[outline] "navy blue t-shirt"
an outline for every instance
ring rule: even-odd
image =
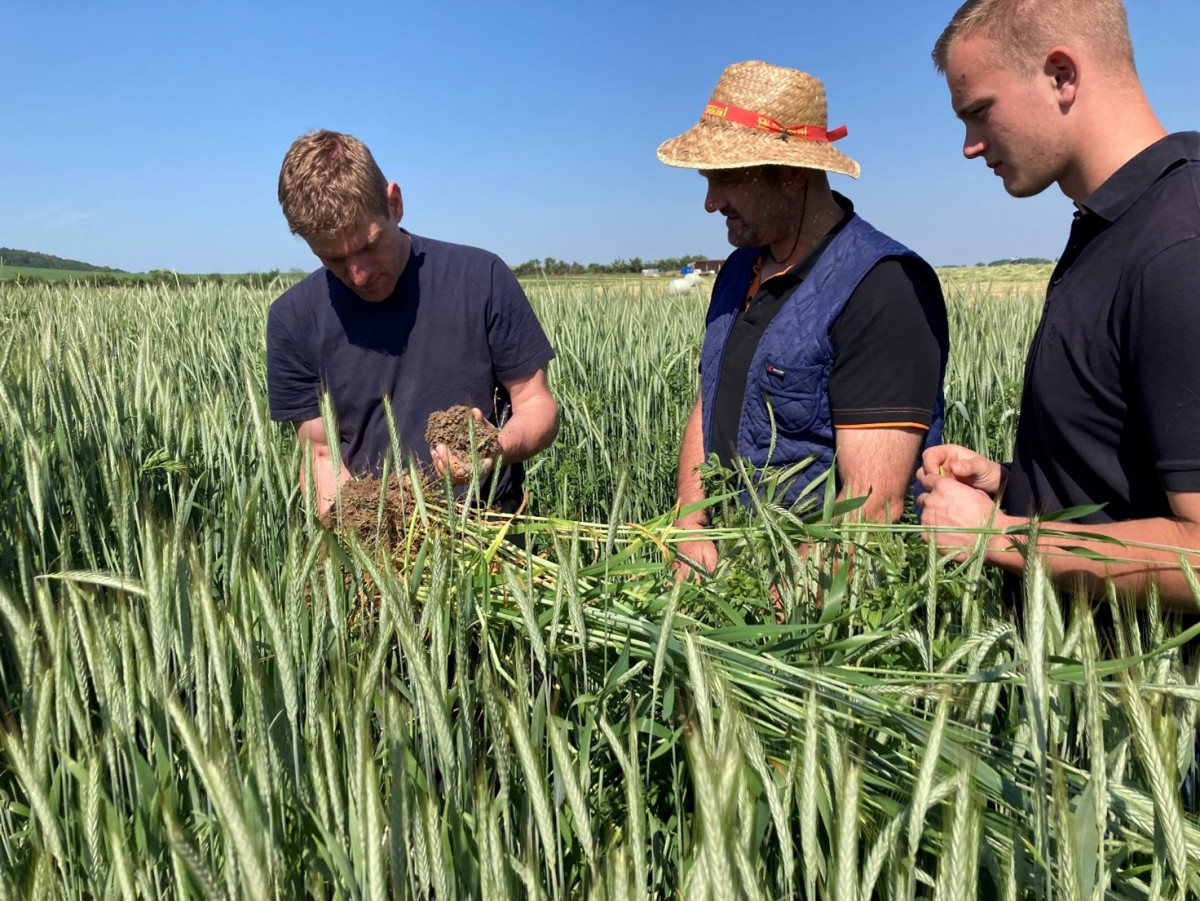
[[[486,418],[497,424],[507,413],[509,399],[501,383],[525,377],[546,365],[555,354],[515,276],[497,256],[486,251],[412,235],[411,255],[392,295],[378,304],[362,300],[325,268],[319,269],[281,295],[270,307],[267,328],[267,380],[272,420],[304,422],[320,416],[319,392],[329,390],[337,416],[343,461],[354,474],[378,473],[391,448],[383,400],[390,398],[402,449],[427,465],[432,457],[424,436],[429,414],[460,404],[481,408]],[[522,495],[524,471],[520,463],[504,467],[497,476],[496,506],[513,510]]]

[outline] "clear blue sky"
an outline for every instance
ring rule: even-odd
[[[289,234],[274,196],[279,163],[292,140],[311,128],[329,127],[361,136],[405,196],[405,224],[414,232],[493,249],[511,264],[546,256],[583,262],[728,253],[720,217],[704,214],[702,178],[658,163],[656,145],[694,125],[725,64],[758,58],[808,71],[826,81],[832,124],[850,127],[839,148],[863,164],[859,181],[831,176],[864,216],[940,265],[1022,256],[1058,256],[1065,241],[1071,205],[1055,188],[1034,200],[1013,201],[983,164],[961,158],[961,131],[928,54],[957,1],[841,0],[837,2],[516,2],[512,3],[286,2],[7,0],[0,8],[0,79],[6,97],[0,146],[0,244],[137,271],[232,272],[315,267],[305,244]],[[1139,69],[1152,102],[1169,130],[1200,129],[1200,0],[1127,0]]]

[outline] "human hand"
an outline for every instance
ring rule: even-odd
[[[440,443],[430,450],[432,463],[438,476],[444,478],[448,473],[453,485],[464,485],[471,481],[474,467],[472,457],[462,459],[451,451],[445,444]],[[478,457],[478,479],[483,482],[491,473],[495,464],[495,457],[490,455]],[[483,425],[484,421],[483,412],[478,408],[472,408],[471,412],[477,424]]]
[[[929,487],[925,481],[927,477],[948,477],[968,487],[978,489],[994,499],[1003,485],[1003,472],[999,464],[965,447],[951,444],[929,447],[923,452],[921,465],[916,474],[917,479],[928,491]]]
[[[702,539],[682,542],[675,545],[676,554],[671,563],[672,574],[677,581],[699,581],[703,575],[710,575],[717,568],[718,556],[716,544],[712,540]]]
[[[786,621],[786,611],[781,590],[777,584],[772,584],[768,590],[768,597],[771,604],[771,609],[774,615],[776,623],[783,625]]]
[[[921,513],[921,523],[932,531],[926,531],[924,537],[940,548],[969,548],[975,544],[978,535],[969,531],[940,531],[946,529],[978,530],[991,528],[1003,529],[1020,522],[1017,518],[1005,515],[997,509],[995,502],[988,492],[965,483],[954,476],[925,472],[918,477],[926,490],[915,499]],[[994,538],[989,541],[989,547],[997,543]]]

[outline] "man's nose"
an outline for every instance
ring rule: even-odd
[[[973,159],[981,155],[985,152],[987,145],[983,137],[968,127],[964,136],[963,153],[964,157],[968,159]]]
[[[349,273],[352,281],[356,286],[360,286],[369,281],[371,273],[370,268],[365,262],[354,260],[348,262]]]

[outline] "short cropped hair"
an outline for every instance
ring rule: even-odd
[[[945,73],[951,48],[962,39],[980,34],[992,43],[996,63],[1018,73],[1025,73],[1040,68],[1050,50],[1058,44],[1082,44],[1111,71],[1135,73],[1134,56],[1125,8],[1121,0],[969,0],[958,9],[934,46],[932,57],[938,72]]]
[[[327,130],[308,132],[293,143],[285,156],[278,180],[278,198],[291,232],[307,240],[334,240],[360,224],[365,219],[389,215],[386,179],[365,144],[353,136]]]

